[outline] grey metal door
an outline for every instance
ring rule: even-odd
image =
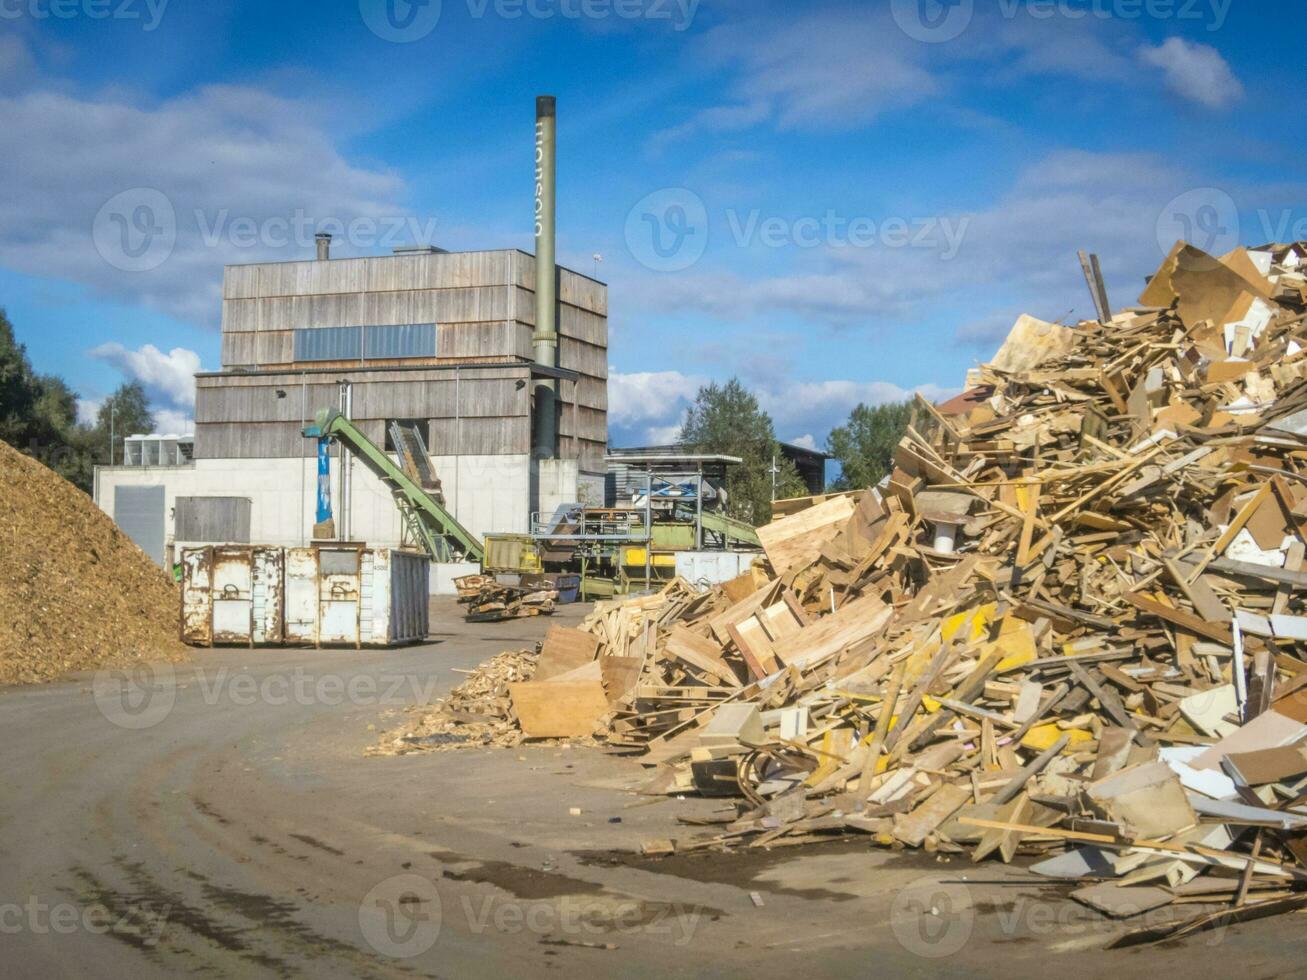
[[[114,520],[125,533],[148,555],[161,567],[165,560],[165,490],[164,486],[136,487],[118,486],[114,494]]]

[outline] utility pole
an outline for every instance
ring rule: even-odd
[[[110,408],[110,429],[109,452],[109,464],[112,468],[114,464],[115,421],[116,411],[116,405],[110,400],[109,410]]]

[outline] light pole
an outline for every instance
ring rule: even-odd
[[[111,401],[109,406],[110,412],[109,466],[113,467],[114,463],[115,420],[116,412],[116,405]]]

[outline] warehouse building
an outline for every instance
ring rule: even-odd
[[[161,563],[168,547],[194,543],[178,535],[178,527],[204,527],[211,540],[296,544],[312,539],[317,444],[300,433],[320,408],[343,408],[374,443],[387,446],[389,420],[415,421],[425,439],[450,511],[472,533],[526,533],[534,512],[551,513],[561,502],[603,502],[607,418],[607,286],[568,269],[557,269],[557,368],[533,359],[536,313],[534,256],[515,250],[450,253],[433,248],[399,249],[394,255],[331,260],[324,235],[317,260],[229,266],[224,270],[221,370],[197,376],[196,424],[191,456],[136,454],[127,464],[97,470],[95,500]],[[340,538],[383,546],[400,544],[401,522],[388,492],[364,466],[343,466],[333,461]],[[542,378],[556,381],[556,451],[552,459],[533,452],[533,392]],[[225,527],[222,514],[244,515]]]

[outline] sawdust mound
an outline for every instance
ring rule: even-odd
[[[178,639],[178,597],[171,580],[85,494],[36,461],[0,441],[0,613],[0,685],[49,681],[70,672],[153,661],[182,659],[185,652]]]

